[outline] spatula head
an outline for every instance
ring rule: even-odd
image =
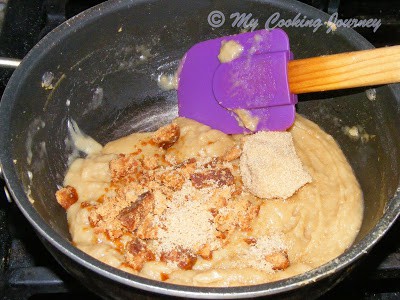
[[[287,79],[287,63],[291,56],[288,37],[282,29],[276,29],[271,31],[263,30],[235,35],[202,42],[195,45],[188,51],[181,62],[179,74],[178,95],[179,115],[185,117],[193,119],[229,134],[234,134],[248,132],[248,130],[240,126],[233,110],[242,109],[249,111],[251,115],[259,120],[256,130],[285,130],[293,124],[295,116],[296,95],[290,94]],[[222,64],[218,58],[222,44],[233,39],[243,47],[240,57],[228,63]]]

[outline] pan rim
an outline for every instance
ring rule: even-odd
[[[83,19],[87,22],[93,22],[100,18],[99,11],[107,10],[113,12],[131,5],[135,5],[150,1],[142,0],[131,0],[127,1],[111,0],[89,9],[68,20],[55,29],[40,41],[28,54],[12,76],[0,103],[0,115],[6,117],[0,119],[0,127],[5,134],[0,135],[0,161],[6,182],[16,203],[21,211],[38,233],[60,252],[81,265],[97,273],[121,284],[151,292],[174,296],[202,298],[217,298],[222,299],[255,297],[287,292],[310,283],[327,277],[334,272],[338,272],[364,255],[375,245],[395,221],[400,213],[400,195],[396,194],[388,203],[385,213],[373,229],[360,241],[355,245],[351,246],[345,253],[320,267],[290,278],[274,282],[250,286],[215,288],[197,287],[176,285],[149,279],[127,273],[100,262],[76,248],[60,235],[45,222],[29,201],[23,189],[12,162],[12,152],[10,148],[10,128],[7,127],[10,122],[10,113],[13,106],[14,92],[19,89],[23,82],[24,75],[40,58],[45,53],[44,49],[54,40],[58,42],[83,25],[79,22]],[[302,10],[308,9],[312,13],[328,18],[330,16],[310,6],[293,0],[288,0],[284,2],[276,0],[262,0],[257,2],[268,3],[281,7],[301,6]],[[350,38],[364,48],[372,48],[371,44],[354,31],[350,30]]]

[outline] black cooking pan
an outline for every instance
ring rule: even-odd
[[[123,299],[144,296],[156,297],[156,293],[178,296],[206,298],[236,298],[279,294],[283,299],[305,295],[309,298],[316,297],[333,286],[351,270],[357,260],[370,250],[394,222],[400,210],[400,199],[396,192],[399,185],[400,152],[400,89],[397,85],[376,87],[376,101],[368,100],[364,89],[310,95],[300,98],[298,111],[317,123],[338,141],[352,166],[363,190],[365,202],[365,212],[362,227],[354,245],[338,258],[310,272],[277,282],[253,286],[225,288],[201,288],[173,285],[141,278],[110,267],[81,252],[71,244],[64,210],[56,202],[54,193],[62,183],[71,149],[64,143],[67,136],[67,120],[72,117],[85,132],[103,144],[109,141],[136,131],[153,130],[177,116],[175,91],[161,91],[155,79],[161,72],[174,72],[179,60],[188,48],[199,41],[239,32],[238,28],[233,28],[228,17],[235,12],[251,13],[259,19],[259,29],[272,13],[279,12],[282,19],[293,18],[299,13],[313,19],[327,20],[329,16],[306,5],[293,1],[188,1],[184,0],[146,1],[115,1],[102,4],[82,13],[58,27],[37,44],[14,73],[4,93],[0,106],[0,159],[4,176],[14,199],[25,216],[36,230],[43,243],[64,268],[101,297]],[[323,28],[285,28],[290,38],[292,50],[297,58],[329,54],[373,47],[368,42],[351,29],[339,28],[336,32],[328,34]],[[342,132],[343,127],[361,125],[368,134],[376,136],[367,142],[351,139]],[[214,9],[225,13],[227,21],[223,26],[215,29],[208,24],[207,17]],[[42,77],[49,79],[50,71],[54,76],[53,89],[42,88]],[[143,60],[143,49],[150,49],[150,54]]]

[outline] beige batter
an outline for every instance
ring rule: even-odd
[[[241,44],[233,40],[229,40],[231,41],[223,41],[221,47],[218,57],[221,63],[226,63],[231,61],[239,57],[242,53],[244,48]]]
[[[91,154],[85,159],[76,159],[66,174],[64,185],[74,186],[79,196],[78,201],[67,209],[68,222],[74,244],[81,250],[110,265],[135,274],[149,278],[179,284],[201,286],[230,286],[258,284],[289,277],[315,268],[333,259],[344,252],[353,242],[360,228],[363,212],[362,192],[349,164],[342,152],[332,137],[321,130],[317,125],[301,116],[297,116],[295,123],[289,131],[292,135],[296,151],[305,169],[312,176],[312,181],[301,188],[290,199],[261,200],[248,193],[246,197],[251,197],[262,203],[258,215],[252,222],[252,236],[261,239],[266,236],[277,235],[287,246],[287,253],[290,259],[290,265],[285,271],[265,272],[250,262],[245,262],[246,256],[241,252],[249,246],[242,239],[250,233],[238,232],[232,236],[226,246],[213,252],[212,259],[199,258],[191,270],[184,270],[163,262],[154,261],[146,263],[139,273],[123,263],[124,259],[119,247],[102,233],[95,233],[88,219],[90,208],[80,204],[86,201],[95,204],[110,184],[109,162],[121,153],[129,153],[141,151],[138,156],[164,155],[168,159],[180,162],[192,157],[206,156],[221,157],[239,141],[240,137],[228,135],[188,119],[178,118],[175,122],[180,128],[180,138],[173,146],[166,150],[156,146],[142,142],[148,140],[152,133],[135,133],[107,144],[102,150]],[[162,279],[161,273],[169,275]]]

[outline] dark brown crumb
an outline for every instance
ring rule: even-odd
[[[163,281],[165,281],[169,279],[169,275],[165,273],[161,272],[160,275],[160,279]]]
[[[68,186],[62,188],[55,193],[57,201],[63,208],[67,210],[70,206],[78,201],[78,195],[76,190],[74,187],[67,185]]]
[[[231,172],[228,168],[224,168],[224,169],[213,170],[209,170],[204,172],[198,172],[191,175],[190,178],[195,188],[200,189],[212,185],[212,183],[216,183],[219,187],[226,185],[230,185],[234,184],[234,178]]]
[[[247,244],[251,245],[255,245],[257,242],[258,241],[254,238],[252,237],[248,238],[245,238],[244,240]]]
[[[165,252],[161,254],[160,260],[164,262],[168,262],[168,261],[177,263],[178,267],[184,270],[191,270],[197,260],[197,256],[192,252],[190,250],[180,249],[175,249],[166,253]]]
[[[168,125],[167,125],[160,128],[155,132],[152,139],[155,144],[164,149],[168,149],[169,148],[179,139],[180,135],[180,129],[178,125],[173,123]]]
[[[136,230],[143,221],[148,214],[154,210],[154,197],[152,193],[146,192],[138,197],[138,199],[134,202],[130,206],[125,208],[119,213],[117,218],[121,223],[124,226],[129,230],[132,231]]]
[[[147,247],[146,243],[140,239],[136,238],[130,242],[126,245],[126,255],[125,257],[129,266],[138,271],[140,271],[143,267],[144,263],[155,260],[155,256]]]

